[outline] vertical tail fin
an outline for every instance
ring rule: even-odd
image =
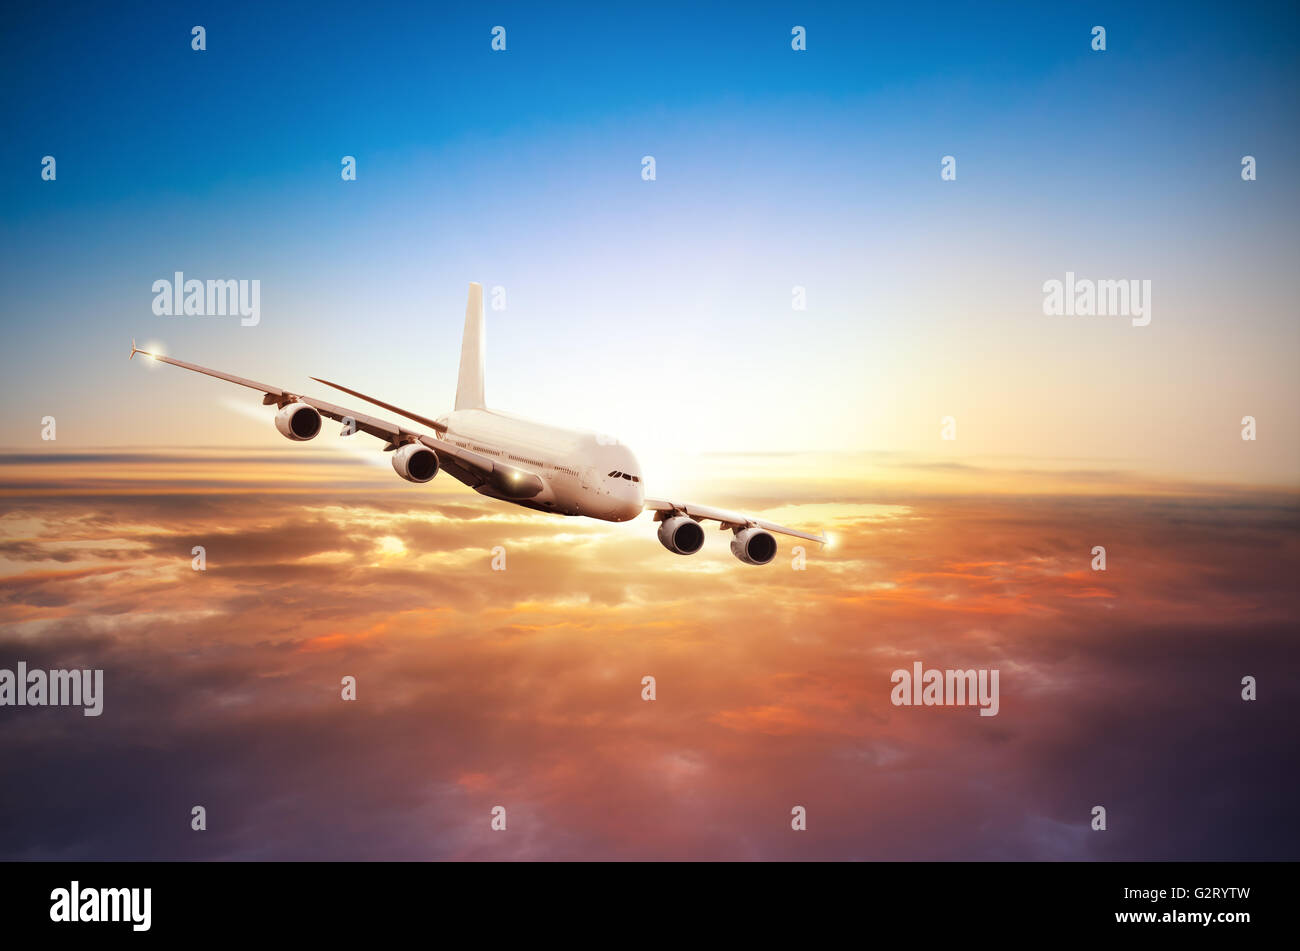
[[[485,339],[482,294],[482,285],[470,282],[463,336],[455,405],[455,410],[484,408]]]

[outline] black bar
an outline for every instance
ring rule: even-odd
[[[1294,865],[1282,863],[1180,863],[1084,864],[1062,863],[609,863],[9,863],[1,867],[0,910],[7,938],[21,934],[52,938],[156,940],[283,935],[299,939],[396,934],[409,929],[451,940],[451,924],[471,942],[513,932],[536,937],[561,931],[620,940],[638,935],[674,942],[684,934],[751,932],[807,937],[831,929],[862,937],[913,934],[924,948],[937,937],[981,939],[1071,934],[1135,940],[1207,938],[1221,943],[1260,933],[1293,934],[1293,913],[1284,907],[1293,890]],[[51,921],[55,889],[68,889],[76,880],[83,900],[87,889],[149,888],[149,929],[135,932],[132,922]],[[1213,915],[1208,924],[1165,915]],[[1133,914],[1154,916],[1150,921],[1116,919]],[[1248,920],[1219,920],[1228,914]]]

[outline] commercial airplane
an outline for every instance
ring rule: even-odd
[[[401,416],[435,432],[432,436],[308,396],[139,349],[132,340],[131,359],[138,352],[159,361],[262,391],[264,405],[276,404],[275,428],[292,441],[308,441],[320,433],[323,417],[344,423],[343,436],[359,431],[384,439],[397,475],[412,483],[427,483],[443,470],[483,495],[539,511],[620,522],[630,520],[645,510],[653,510],[660,542],[670,551],[684,556],[696,553],[704,544],[702,521],[711,520],[732,531],[731,550],[740,561],[756,566],[772,562],[778,550],[772,532],[824,544],[826,536],[809,534],[736,512],[686,502],[645,498],[641,470],[633,453],[617,440],[585,432],[558,428],[486,408],[484,397],[484,321],[481,284],[470,283],[454,411],[433,420],[319,377],[311,379]]]

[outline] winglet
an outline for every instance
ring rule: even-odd
[[[144,352],[137,349],[134,337],[132,339],[132,347],[131,354],[128,360],[132,359],[137,352]]]

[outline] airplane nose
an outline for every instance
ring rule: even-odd
[[[644,508],[643,493],[639,485],[628,486],[618,499],[617,512],[620,521],[626,521],[636,517]]]

